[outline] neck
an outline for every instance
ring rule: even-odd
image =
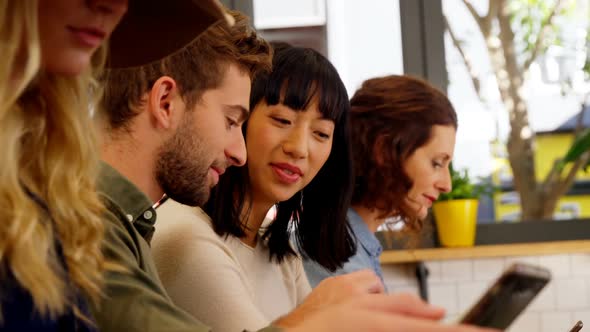
[[[101,145],[101,156],[103,160],[114,168],[129,180],[153,202],[157,201],[162,197],[164,193],[161,187],[159,186],[155,177],[155,153],[144,145],[140,144],[130,135],[123,134],[126,136],[115,139],[111,139]]]
[[[384,223],[385,219],[380,217],[380,211],[375,209],[370,209],[364,206],[360,205],[353,205],[351,206],[362,219],[364,223],[368,226],[369,230],[374,233],[377,231],[378,227]]]
[[[246,204],[241,214],[243,217],[241,218],[243,222],[246,226],[244,230],[246,235],[240,240],[251,247],[255,247],[257,240],[257,236],[259,231],[270,208],[272,207],[273,203],[265,202],[252,198],[251,203],[251,210],[249,205]]]

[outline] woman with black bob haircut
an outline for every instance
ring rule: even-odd
[[[256,193],[259,187],[271,186],[272,178],[267,184],[257,183],[252,180],[262,177],[253,173],[251,164],[256,162],[258,146],[250,143],[248,138],[260,135],[256,132],[248,133],[249,122],[257,118],[256,114],[262,108],[278,107],[301,113],[317,107],[322,119],[333,122],[332,140],[328,158],[314,178],[303,179],[291,187],[281,183],[283,192],[276,194],[276,216],[264,231],[261,238],[267,244],[271,258],[279,262],[295,253],[289,242],[291,225],[298,245],[305,256],[330,270],[334,270],[342,265],[356,249],[347,227],[346,214],[352,193],[352,160],[350,147],[349,120],[350,106],[346,89],[333,65],[319,53],[311,49],[281,45],[275,51],[272,72],[253,81],[250,102],[251,120],[245,123],[243,128],[248,154],[246,167],[228,169],[213,192],[205,210],[213,220],[213,228],[218,235],[245,238],[251,241],[256,238],[263,220],[255,209],[260,208],[265,215],[272,206],[259,206]],[[284,126],[296,126],[296,123],[285,123]],[[291,161],[301,157],[296,155]]]
[[[330,279],[312,291],[300,257],[289,242],[294,237],[301,254],[330,270],[340,268],[356,250],[346,216],[352,193],[352,160],[349,142],[349,103],[345,88],[336,70],[325,57],[311,49],[280,45],[275,48],[272,73],[258,75],[252,83],[249,118],[242,127],[247,153],[246,166],[225,169],[224,165],[211,165],[216,173],[223,173],[204,210],[185,206],[170,200],[158,209],[158,214],[166,219],[166,227],[160,229],[158,251],[170,268],[158,270],[174,302],[197,318],[201,318],[215,331],[257,330],[272,323],[284,327],[294,326],[314,311],[360,293],[383,291],[379,278],[371,271]],[[228,130],[234,130],[241,112],[227,111]]]

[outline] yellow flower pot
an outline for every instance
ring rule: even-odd
[[[433,206],[433,210],[437,227],[439,242],[446,247],[466,247],[473,246],[475,241],[475,234],[477,219],[478,199],[461,199],[459,200],[452,200],[436,202]]]

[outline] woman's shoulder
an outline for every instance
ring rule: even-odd
[[[285,255],[283,260],[279,264],[274,258],[268,262],[269,264],[273,264],[278,266],[284,275],[291,275],[300,273],[302,271],[303,267],[302,259],[299,252],[293,248],[297,247],[290,242],[289,245],[295,253],[294,255]],[[267,260],[270,255],[270,250],[267,243],[259,237],[257,245],[257,254]]]
[[[158,251],[162,248],[172,248],[177,251],[184,250],[189,250],[193,251],[195,248],[204,249],[209,247],[218,248],[224,251],[228,251],[221,237],[215,233],[212,227],[210,218],[202,209],[181,204],[175,201],[170,200],[159,207],[157,211],[156,229],[151,243],[154,251]]]
[[[193,207],[182,204],[172,200],[170,200],[159,207],[157,211],[157,218],[156,225],[157,229],[156,233],[163,233],[173,231],[186,231],[197,234],[201,236],[217,236],[213,230],[210,217],[199,207]]]
[[[152,241],[152,247],[155,256],[161,256],[166,253],[176,256],[183,253],[194,257],[199,256],[201,260],[206,260],[210,259],[219,260],[223,257],[232,261],[237,261],[235,256],[222,237],[215,233],[212,226],[210,217],[200,208],[187,206],[170,200],[158,208],[157,213],[158,213],[155,232]]]

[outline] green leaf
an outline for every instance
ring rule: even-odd
[[[563,160],[565,164],[576,161],[583,154],[590,149],[590,130],[587,130],[575,140],[566,154]]]
[[[451,177],[452,187],[451,191],[448,193],[443,193],[439,196],[439,200],[444,201],[444,200],[465,199],[477,198],[482,195],[491,195],[496,189],[492,184],[483,182],[476,184],[472,183],[467,170],[458,171],[453,168],[452,162],[449,168]]]

